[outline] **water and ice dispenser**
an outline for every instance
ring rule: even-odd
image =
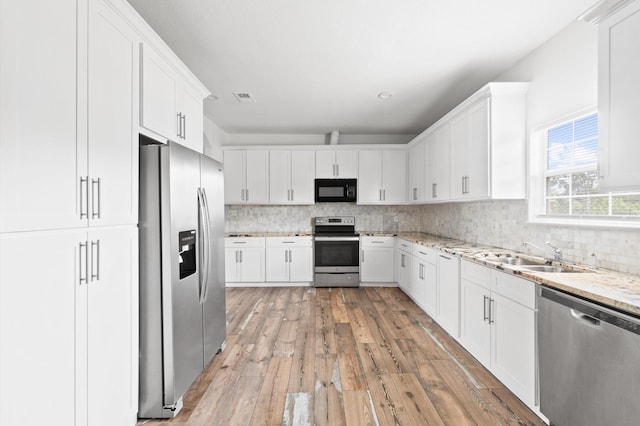
[[[184,278],[196,273],[196,259],[197,255],[196,250],[196,229],[179,232],[179,276],[180,280]]]

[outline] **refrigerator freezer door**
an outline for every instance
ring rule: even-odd
[[[202,310],[199,303],[200,290],[199,273],[180,279],[179,268],[181,246],[178,238],[180,231],[198,230],[198,189],[200,181],[199,153],[170,142],[169,147],[161,150],[161,180],[162,235],[170,235],[170,238],[163,238],[162,254],[163,258],[163,339],[165,405],[171,405],[176,403],[203,369],[202,344]],[[202,270],[198,263],[197,270]]]
[[[205,291],[206,297],[203,303],[203,329],[204,351],[204,364],[206,365],[221,347],[226,338],[226,312],[225,289],[224,252],[224,191],[223,168],[222,164],[206,156],[201,156],[201,186],[209,216],[209,254],[208,258],[209,264]]]

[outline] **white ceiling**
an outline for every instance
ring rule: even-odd
[[[242,0],[128,0],[134,7],[218,99],[205,101],[205,114],[228,133],[327,133],[335,129],[346,134],[410,134],[422,131],[458,103],[554,35],[591,6],[594,0]],[[256,103],[238,103],[232,92],[250,92]],[[394,95],[382,101],[376,96],[384,90]]]

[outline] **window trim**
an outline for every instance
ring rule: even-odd
[[[571,226],[597,228],[617,228],[640,229],[640,219],[636,218],[613,217],[609,216],[598,217],[592,216],[588,217],[572,216],[553,216],[547,215],[544,209],[545,203],[546,165],[547,160],[546,139],[546,132],[551,128],[587,115],[598,112],[597,107],[589,107],[538,126],[531,129],[530,134],[528,152],[528,166],[529,170],[528,177],[528,223],[534,224]]]

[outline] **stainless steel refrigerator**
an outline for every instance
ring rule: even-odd
[[[140,149],[140,372],[139,418],[167,418],[175,416],[182,406],[183,394],[213,357],[223,346],[226,336],[226,315],[224,273],[224,205],[222,164],[185,147],[171,142],[165,145],[143,145]]]

